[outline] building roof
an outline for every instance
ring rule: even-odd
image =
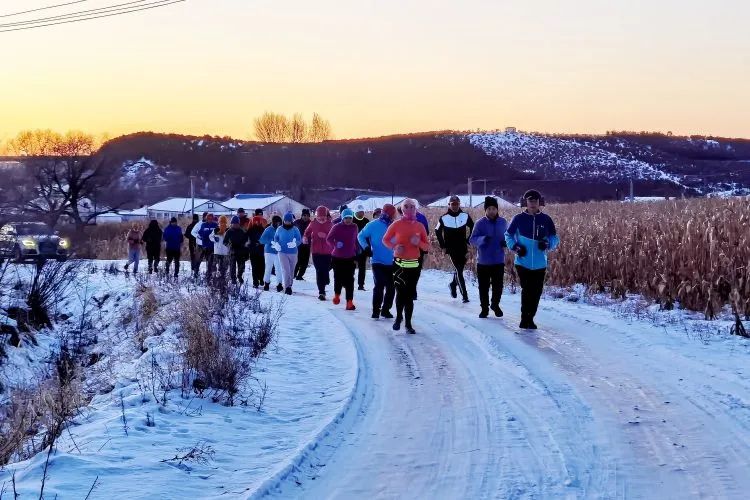
[[[516,205],[496,195],[474,194],[471,197],[467,194],[459,194],[458,197],[460,198],[462,207],[469,207],[471,201],[471,208],[483,207],[484,200],[486,196],[491,196],[497,199],[499,207],[515,207]],[[436,208],[447,208],[451,195],[436,200],[428,205],[429,207]]]
[[[243,208],[246,210],[263,209],[287,197],[279,194],[238,194],[233,197],[221,203],[232,210]]]
[[[396,205],[400,204],[407,196],[400,195],[386,196],[380,196],[360,195],[346,203],[347,207],[353,210],[360,204],[364,206],[366,212],[371,212],[378,208],[382,208],[384,204],[388,203]]]
[[[192,198],[187,198],[172,197],[147,207],[151,211],[185,213],[190,212],[192,208]],[[225,209],[226,211],[230,211],[229,207],[222,203],[211,199],[195,198],[195,206],[196,208],[207,203],[215,203],[217,209]]]
[[[148,213],[146,207],[142,207],[132,210],[121,210],[117,212],[122,216],[130,216],[134,217],[138,216],[147,217]]]

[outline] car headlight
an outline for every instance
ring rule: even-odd
[[[25,239],[21,242],[24,247],[29,248],[35,248],[36,246],[35,240]]]
[[[60,248],[67,249],[69,246],[70,245],[69,240],[65,239],[60,239],[59,244]]]

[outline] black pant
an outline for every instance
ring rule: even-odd
[[[373,300],[373,311],[390,311],[394,300],[395,290],[393,280],[393,265],[378,264],[372,263],[372,270],[374,279]]]
[[[313,263],[316,273],[316,281],[319,293],[320,294],[324,295],[326,287],[330,282],[330,277],[331,263],[332,259],[330,255],[320,254],[313,254],[312,257]]]
[[[245,271],[246,263],[248,257],[246,253],[235,253],[233,252],[230,256],[229,266],[230,278],[231,282],[234,284],[239,276],[240,281],[243,281],[243,276]]]
[[[180,261],[181,250],[171,250],[167,249],[165,253],[166,253],[166,273],[169,273],[170,264],[174,261],[175,266],[175,270],[174,274],[176,277],[179,273]]]
[[[451,287],[457,287],[463,297],[468,299],[468,294],[465,282],[464,274],[464,270],[466,263],[466,250],[454,252],[449,252],[448,255],[454,268],[454,274],[451,283]]]
[[[148,262],[148,266],[149,272],[156,271],[157,269],[160,258],[160,248],[148,248],[147,246],[146,250]]]
[[[532,320],[536,314],[543,289],[546,270],[546,268],[535,270],[531,270],[519,265],[515,266],[519,279],[520,285],[522,289],[521,300],[521,311],[522,319],[527,320]]]
[[[417,285],[421,272],[421,267],[409,268],[403,268],[397,265],[392,266],[394,271],[393,277],[396,295],[397,321],[404,319],[407,326],[411,326],[411,321],[413,314],[414,302],[417,292]]]
[[[250,256],[251,267],[253,283],[253,286],[259,286],[263,285],[264,276],[265,270],[265,261],[263,253],[258,254],[253,252]]]
[[[295,267],[295,278],[303,278],[306,271],[309,265],[311,248],[310,249],[310,245],[300,245],[298,248],[298,258],[297,263]]]
[[[504,271],[504,264],[490,265],[485,265],[477,264],[477,275],[481,308],[485,310],[491,306],[495,307],[499,305],[503,289]],[[490,300],[490,287],[492,292]]]
[[[215,271],[216,260],[215,260],[213,247],[198,247],[196,254],[196,258],[193,264],[193,272],[196,278],[198,277],[200,265],[204,259],[207,264],[206,278],[210,278]]]
[[[362,251],[356,258],[357,272],[357,283],[359,287],[364,287],[366,280],[366,274],[368,255]]]
[[[354,296],[354,283],[355,261],[354,257],[348,259],[332,257],[332,265],[334,273],[334,292],[336,295],[340,295],[343,287],[345,289],[347,302],[353,300]]]
[[[191,270],[193,267],[193,262],[195,261],[196,255],[196,243],[193,241],[189,241],[188,243],[189,255],[190,253]]]

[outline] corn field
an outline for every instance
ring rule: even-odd
[[[612,202],[585,203],[549,206],[544,210],[554,218],[562,244],[550,257],[547,282],[558,286],[585,285],[593,292],[607,292],[614,298],[623,298],[626,293],[636,293],[656,302],[667,310],[677,306],[690,310],[703,312],[708,319],[712,319],[728,304],[738,315],[750,319],[750,203],[744,199],[690,199],[633,204]],[[79,256],[104,259],[122,259],[126,254],[125,235],[131,224],[108,224],[88,229],[83,239],[72,237]],[[433,229],[444,210],[424,209],[431,226],[433,250],[426,260],[426,267],[451,270],[451,262],[438,248]],[[507,281],[515,284],[515,275],[510,254],[506,262]],[[501,215],[509,221],[518,209],[500,208]],[[483,210],[468,210],[476,221],[483,214]],[[472,253],[467,269],[473,269],[475,257]]]
[[[546,207],[545,211],[552,216],[561,239],[560,247],[550,254],[547,282],[559,286],[569,286],[579,283],[586,285],[592,292],[608,292],[615,298],[624,298],[626,293],[635,293],[657,302],[665,309],[679,307],[704,313],[707,319],[714,319],[724,306],[730,305],[735,313],[750,320],[750,201],[740,199],[691,199],[632,204],[615,202],[584,203]],[[451,268],[448,259],[441,257],[435,240],[431,265],[445,269]],[[501,215],[509,221],[516,211],[501,208]],[[441,212],[431,211],[429,217],[434,228]],[[510,256],[505,270],[514,278]],[[472,218],[482,217],[481,210],[472,210]]]

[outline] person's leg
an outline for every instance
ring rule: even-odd
[[[456,272],[456,281],[458,289],[461,294],[464,301],[468,301],[468,289],[467,291],[464,275],[464,271],[466,263],[466,254],[453,255],[453,260]]]
[[[491,266],[477,264],[477,278],[479,291],[480,305],[481,310],[484,314],[488,311],[490,304],[489,293],[491,272],[490,271]]]
[[[346,264],[346,270],[345,281],[344,285],[346,289],[346,301],[353,301],[354,297],[355,275],[356,267],[357,265],[354,259],[347,259]]]
[[[154,272],[158,272],[158,265],[160,261],[161,253],[161,248],[156,248],[154,254],[154,263],[153,268]]]
[[[171,250],[167,249],[165,252],[166,255],[165,260],[165,274],[169,275],[169,271],[173,258],[173,253]]]
[[[175,277],[179,275],[180,263],[181,251],[179,250],[175,250],[173,254],[173,258],[175,267],[174,277],[175,275]]]
[[[491,298],[491,308],[499,307],[503,289],[504,271],[504,265],[502,264],[492,266],[491,278],[490,276],[492,293]]]
[[[383,275],[385,292],[381,309],[381,313],[389,313],[394,301],[395,291],[393,280],[393,265],[385,266],[384,267]]]
[[[332,260],[333,275],[334,287],[334,295],[341,295],[342,285],[342,271],[340,263],[340,259],[333,257]]]
[[[240,283],[244,283],[244,275],[246,267],[247,255],[240,255],[237,259],[237,277]]]
[[[207,267],[206,278],[209,279],[216,273],[216,263],[217,265],[216,257],[212,249],[205,249],[204,252],[206,256],[207,263]]]
[[[271,270],[273,266],[274,255],[270,253],[264,253],[264,271],[263,280],[264,284],[270,284],[271,274]]]
[[[133,260],[134,258],[133,267],[133,272],[136,273],[138,272],[139,264],[141,257],[141,253],[140,249],[136,249],[134,252]]]
[[[406,286],[404,279],[404,269],[399,266],[395,265],[393,267],[393,278],[395,290],[395,299],[397,315],[394,325],[394,329],[398,330],[402,321],[405,307],[405,296],[412,293]]]
[[[304,276],[309,265],[311,247],[308,245],[301,245],[298,250],[298,258],[297,263],[295,267],[295,277],[298,279],[304,279]]]
[[[421,273],[421,269],[417,268],[415,269],[408,269],[406,274],[407,282],[410,291],[405,298],[404,309],[404,321],[407,329],[412,329],[412,322],[414,307],[414,298],[417,294],[417,286]]]
[[[266,261],[265,254],[256,253],[251,257],[252,271],[253,275],[254,285],[261,286],[263,285],[265,280],[266,266]]]
[[[385,287],[385,274],[387,270],[384,265],[372,263],[372,271],[374,284],[373,289],[372,300],[373,314],[379,314],[382,306]]]
[[[237,280],[237,273],[238,261],[237,257],[235,253],[231,253],[229,257],[229,275],[231,283],[235,284]]]
[[[316,282],[317,288],[320,296],[325,294],[325,279],[322,272],[324,265],[322,255],[312,255],[313,266],[315,270]]]
[[[367,256],[364,252],[357,257],[356,265],[357,267],[357,284],[359,288],[364,288],[366,280]]]
[[[295,277],[294,272],[298,259],[298,253],[292,254],[283,254],[281,258],[283,259],[282,264],[283,283],[285,288],[291,288]]]
[[[538,269],[530,272],[531,290],[531,294],[528,312],[529,316],[532,322],[537,312],[538,307],[543,290],[546,269]]]

